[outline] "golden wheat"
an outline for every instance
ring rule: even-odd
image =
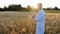
[[[36,21],[31,17],[35,14],[38,14],[34,12],[0,12],[0,34],[35,34],[36,26]],[[60,17],[59,13],[46,13],[46,21],[45,34],[59,34],[60,32]]]

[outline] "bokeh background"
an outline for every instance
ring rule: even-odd
[[[45,21],[46,19],[45,26],[45,34],[60,34],[60,3],[59,5],[60,1],[60,0],[56,1],[58,0],[0,0],[0,34],[37,34],[35,33],[36,31],[36,22],[33,18],[33,16],[38,14],[37,4],[40,3],[44,4],[43,5],[43,10],[44,10],[46,14],[46,18]]]

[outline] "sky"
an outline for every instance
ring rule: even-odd
[[[3,8],[4,6],[8,6],[7,7],[12,4],[21,4],[23,8],[24,7],[28,7],[26,6],[29,5],[37,8],[37,4],[40,3],[42,3],[44,9],[45,8],[50,7],[54,8],[56,5],[59,9],[60,7],[60,0],[0,0],[0,7]]]

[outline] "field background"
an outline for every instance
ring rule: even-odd
[[[4,12],[0,12],[0,34],[35,34],[36,26],[36,21],[31,17],[36,14],[38,13],[36,12],[18,12],[10,11],[12,12],[8,11],[9,12],[6,11]],[[46,12],[46,23],[45,30],[45,34],[60,34],[60,12],[59,14],[60,10],[55,10],[57,11],[53,10],[45,10]]]

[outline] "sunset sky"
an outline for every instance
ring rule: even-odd
[[[37,7],[38,2],[39,3],[42,3],[43,4],[43,8],[52,7],[53,9],[56,5],[59,9],[60,7],[60,0],[0,0],[0,7],[3,8],[4,6],[8,6],[7,7],[11,4],[20,4],[24,7],[27,7],[27,5],[34,6],[32,7]]]

